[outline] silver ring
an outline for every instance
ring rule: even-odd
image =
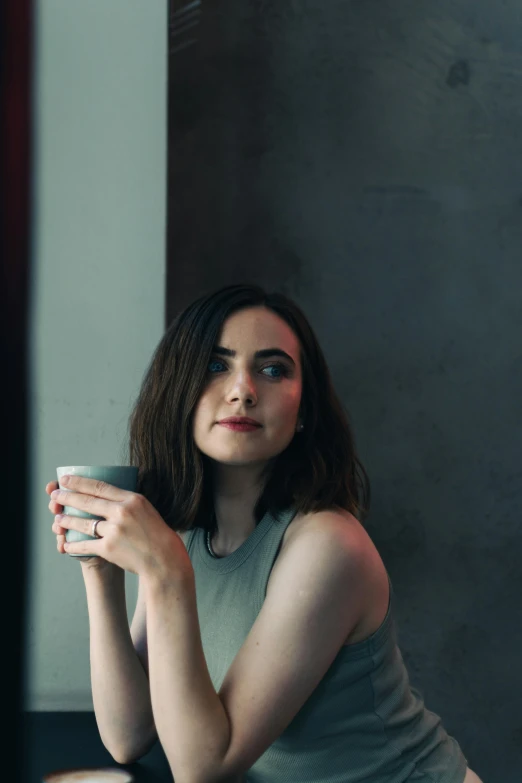
[[[96,527],[100,520],[101,519],[95,519],[92,524],[92,530],[91,535],[96,538],[101,538],[101,537],[96,531]]]

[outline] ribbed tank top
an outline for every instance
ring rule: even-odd
[[[390,601],[387,615],[378,630],[364,641],[342,647],[321,681],[288,726],[246,773],[248,783],[432,783],[463,783],[467,762],[457,741],[444,730],[440,717],[426,708],[421,694],[410,685],[407,671],[398,645],[393,610],[393,586],[390,580]],[[269,577],[285,531],[295,515],[292,509],[279,515],[279,521],[268,512],[241,546],[227,557],[213,558],[206,548],[204,529],[196,528],[187,533],[186,546],[194,570],[198,614],[205,658],[214,687],[218,693],[226,674],[262,607]]]

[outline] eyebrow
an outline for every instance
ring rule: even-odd
[[[254,355],[255,358],[263,358],[275,356],[279,356],[287,359],[295,368],[295,362],[291,356],[281,349],[276,347],[264,349],[257,351]],[[213,349],[213,353],[220,355],[232,357],[236,357],[236,351],[222,346],[216,345]]]

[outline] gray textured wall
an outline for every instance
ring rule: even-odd
[[[293,296],[308,314],[324,348],[338,391],[351,415],[361,455],[372,481],[374,503],[367,527],[390,573],[398,599],[399,642],[412,682],[462,746],[470,765],[488,782],[518,783],[522,769],[521,562],[522,453],[520,427],[522,388],[522,16],[518,0],[490,3],[481,0],[301,0],[203,0],[202,15],[192,33],[197,42],[178,51],[172,27],[169,65],[168,320],[198,294],[232,282],[253,281]]]

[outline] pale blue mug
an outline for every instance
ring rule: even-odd
[[[57,475],[59,488],[68,491],[74,491],[60,484],[61,477],[65,475],[75,475],[104,481],[124,490],[135,491],[137,483],[138,467],[120,466],[76,466],[57,467]],[[66,529],[66,541],[70,543],[86,540],[96,540],[96,537],[71,529]],[[99,517],[72,507],[64,505],[63,513],[71,516],[92,519],[104,519]],[[93,557],[96,555],[68,553],[72,557]]]

